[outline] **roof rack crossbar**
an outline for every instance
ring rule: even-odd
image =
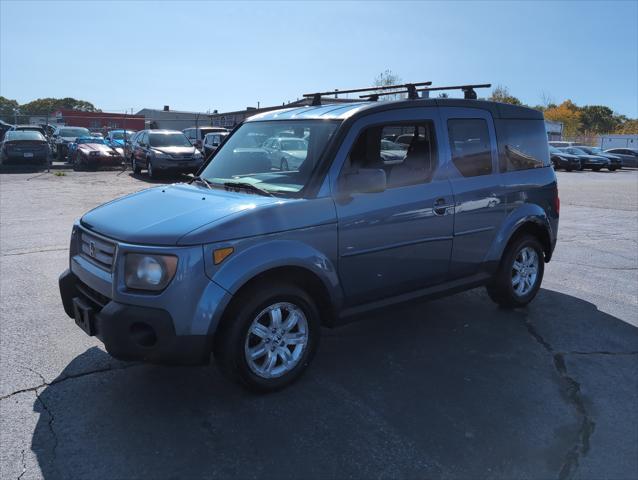
[[[441,87],[432,87],[417,89],[414,91],[419,92],[423,92],[447,90],[463,90],[465,99],[478,99],[474,88],[487,88],[491,87],[491,84],[474,84],[470,85],[447,86]],[[365,98],[374,101],[378,100],[379,96],[408,93],[410,98],[415,98],[409,95],[413,94],[409,89],[404,90],[400,90],[363,95],[360,95],[360,98]]]
[[[312,106],[321,105],[321,98],[322,96],[364,92],[377,91],[382,91],[401,88],[406,89],[407,92],[417,97],[416,92],[416,87],[427,86],[432,85],[431,81],[425,82],[409,83],[403,84],[391,85],[342,90],[337,90],[303,94],[303,98],[313,98]]]

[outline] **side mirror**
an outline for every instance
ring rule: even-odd
[[[343,179],[342,186],[343,193],[377,193],[385,191],[387,184],[385,171],[381,169],[360,169],[356,172],[346,174]]]

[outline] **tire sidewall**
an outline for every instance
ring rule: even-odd
[[[304,290],[291,285],[272,286],[259,291],[253,291],[251,295],[245,296],[236,312],[236,317],[229,320],[233,323],[224,340],[230,344],[223,346],[229,349],[232,361],[233,368],[242,383],[252,390],[264,392],[278,390],[294,382],[305,370],[315,354],[318,345],[320,334],[320,323],[318,310],[314,302]],[[307,318],[309,339],[302,357],[297,365],[289,372],[280,377],[268,379],[264,379],[253,372],[250,368],[245,357],[244,349],[247,333],[257,315],[270,305],[280,302],[289,302],[301,308]]]

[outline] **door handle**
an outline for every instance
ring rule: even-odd
[[[433,205],[433,211],[435,215],[440,216],[444,215],[447,213],[447,209],[454,205],[448,204],[447,205],[445,198],[439,198],[437,199],[436,199]]]

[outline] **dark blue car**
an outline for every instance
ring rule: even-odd
[[[65,310],[85,332],[103,340],[109,353],[117,358],[169,363],[206,363],[213,352],[217,364],[227,375],[260,392],[277,389],[295,380],[307,368],[317,348],[322,325],[331,327],[375,309],[417,298],[439,296],[485,285],[492,300],[507,308],[523,307],[533,300],[541,285],[545,263],[551,259],[557,236],[559,205],[556,178],[550,163],[543,115],[533,109],[469,99],[413,99],[305,107],[273,111],[250,118],[232,133],[191,183],[151,188],[108,203],[85,214],[72,228],[69,269],[60,276],[60,288]],[[305,142],[299,163],[274,164],[263,142],[273,138],[296,138]],[[408,136],[409,144],[387,156],[384,140]]]

